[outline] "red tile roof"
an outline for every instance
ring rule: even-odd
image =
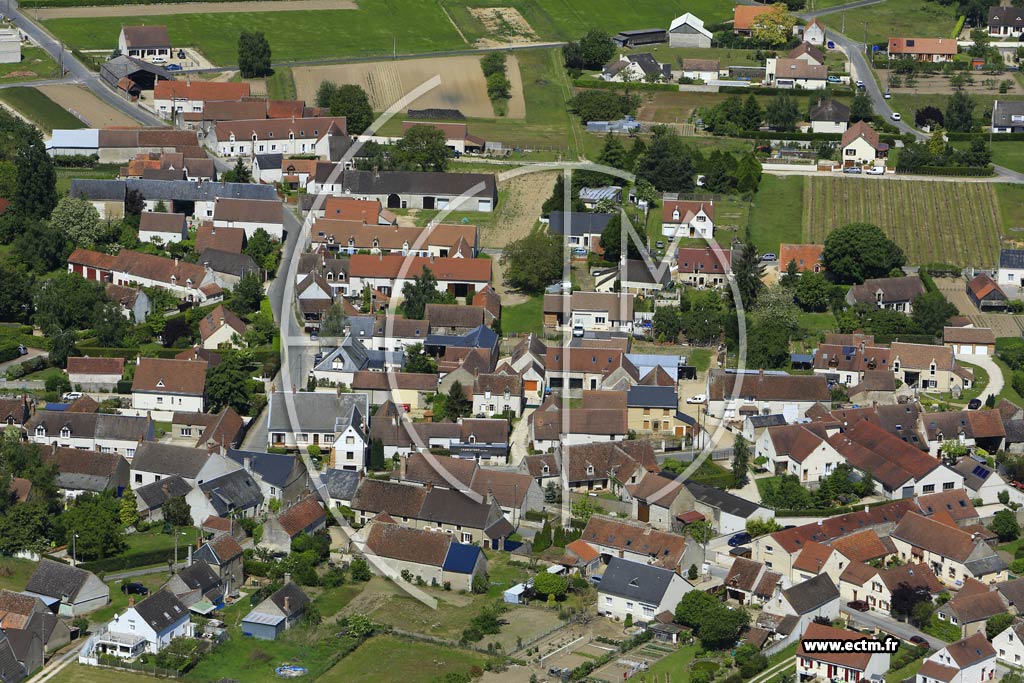
[[[245,228],[214,227],[212,223],[205,223],[198,228],[195,240],[195,251],[200,254],[207,248],[237,254],[242,252],[245,239]]]
[[[357,254],[350,257],[350,277],[377,278],[397,278],[403,272],[406,279],[411,279],[421,274],[425,268],[430,270],[439,281],[450,281],[490,283],[492,260],[480,258],[451,258],[405,257],[400,254],[390,255],[363,255]]]
[[[806,628],[797,651],[797,656],[812,660],[824,662],[863,672],[868,666],[872,657],[871,653],[862,652],[852,653],[835,653],[809,652],[804,649],[803,642],[810,640],[860,640],[864,638],[863,634],[812,622]]]
[[[879,134],[873,128],[863,121],[858,121],[847,129],[843,134],[841,140],[841,147],[844,148],[857,139],[862,138],[867,141],[870,146],[876,150],[880,149]]]
[[[250,95],[250,84],[244,82],[196,81],[158,80],[154,87],[153,100],[165,100],[178,99],[192,101],[225,100],[239,100]]]
[[[123,375],[125,362],[124,358],[69,357],[67,361],[67,374]]]
[[[768,13],[772,11],[772,6],[759,6],[737,5],[734,8],[733,28],[736,30],[749,30],[753,28],[755,19],[760,16]]]
[[[278,521],[282,528],[292,537],[297,535],[304,530],[308,528],[318,520],[326,517],[326,513],[317,499],[313,496],[308,496],[290,507],[278,516]]]
[[[173,393],[200,396],[204,394],[207,367],[207,363],[203,361],[149,358],[142,358],[136,368],[131,391],[142,391],[160,393]]]
[[[901,38],[891,37],[889,41],[889,47],[888,52],[893,55],[956,55],[959,51],[956,38]]]
[[[819,271],[824,269],[822,262],[823,245],[815,244],[780,244],[779,255],[780,268],[785,271],[791,261],[796,263],[798,271],[813,271],[817,265]]]

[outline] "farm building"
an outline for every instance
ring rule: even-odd
[[[427,172],[404,171],[380,172],[354,170],[348,169],[334,177],[335,166],[331,164],[320,164],[306,189],[309,194],[327,194],[365,200],[376,200],[383,206],[390,209],[444,209],[451,208],[456,210],[490,212],[494,210],[498,200],[495,178],[493,174]]]
[[[947,327],[943,328],[943,342],[945,346],[953,349],[955,355],[994,355],[996,339],[994,332],[989,328],[959,327]]]
[[[1000,286],[986,273],[981,273],[967,283],[966,290],[969,298],[979,310],[1004,310],[1007,306],[1007,296]],[[1020,278],[1007,284],[1014,285],[1018,282]],[[1001,267],[999,273],[1004,273]],[[1004,252],[1017,250],[1004,250]],[[1007,273],[1008,278],[1013,277]]]
[[[672,20],[668,33],[668,39],[671,47],[685,47],[710,48],[712,41],[712,33],[705,28],[703,20],[688,12]]]
[[[427,126],[440,130],[445,136],[447,147],[460,154],[469,152],[474,153],[482,152],[486,147],[486,141],[479,137],[469,134],[467,123],[447,123],[403,121],[403,136],[414,126]]]
[[[627,48],[632,48],[652,44],[665,43],[667,40],[667,32],[663,29],[643,29],[639,30],[632,30],[620,32],[611,38],[618,47]]]
[[[0,29],[0,63],[18,63],[22,60],[21,47],[21,33],[16,27],[9,29]]]
[[[162,67],[129,56],[121,55],[104,63],[100,69],[100,76],[103,81],[116,92],[133,101],[139,97],[143,90],[155,90],[156,82],[173,80],[172,74]]]

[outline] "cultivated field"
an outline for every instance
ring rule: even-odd
[[[840,29],[845,24],[848,36],[862,42],[865,32],[868,43],[887,43],[889,36],[949,37],[957,21],[955,7],[949,4],[942,4],[928,0],[887,0],[883,2],[822,16],[825,26]]]
[[[132,15],[149,15],[208,14],[242,12],[269,12],[287,10],[357,10],[358,6],[354,0],[288,0],[278,1],[259,0],[248,2],[206,2],[184,3],[134,4],[129,8]],[[45,8],[36,11],[40,20],[64,18],[112,17],[123,17],[126,13],[126,6],[118,5],[110,6],[92,6]]]
[[[903,249],[910,264],[941,262],[965,266],[992,267],[997,263],[1001,225],[1000,207],[994,190],[989,183],[960,183],[890,180],[871,178],[846,179],[842,178],[809,176],[804,189],[804,238],[820,244],[831,229],[853,222],[868,222],[879,226]]]
[[[67,111],[37,89],[30,87],[14,87],[0,90],[0,101],[15,110],[25,118],[39,126],[47,135],[54,129],[75,129],[87,127],[85,123]]]
[[[38,90],[62,107],[76,113],[92,127],[125,126],[133,126],[138,125],[136,121],[101,100],[83,87],[74,85],[39,86]]]
[[[460,56],[304,67],[293,67],[293,75],[298,97],[312,102],[321,81],[328,80],[338,83],[357,83],[366,90],[376,111],[382,111],[413,89],[437,75],[441,77],[441,84],[409,104],[410,108],[438,108],[457,109],[468,117],[490,118],[494,116],[491,102],[487,95],[485,78],[481,69],[479,55]],[[507,118],[522,119],[527,115],[518,60],[515,55],[509,55],[507,64],[509,79],[512,85]]]

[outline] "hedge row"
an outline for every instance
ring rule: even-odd
[[[971,141],[975,139],[980,139],[988,141],[990,137],[992,142],[1024,141],[1024,133],[995,133],[991,134],[984,132],[947,132],[946,136],[949,141]]]
[[[828,90],[833,95],[851,94],[854,90],[851,86],[839,84],[831,84],[826,91],[820,90],[790,89],[761,86],[751,86],[747,87],[737,86],[719,86],[719,93],[730,94],[751,94],[767,96],[778,96],[784,93],[801,97],[818,94],[819,96]]]
[[[169,349],[165,348],[153,349],[147,349],[143,355],[137,347],[111,347],[79,346],[77,347],[83,356],[111,358],[123,358],[127,360],[132,360],[141,355],[159,358],[172,359],[178,354],[187,349]]]
[[[759,131],[741,131],[737,133],[736,137],[756,139],[766,139],[771,140],[778,139],[796,141],[841,141],[842,133],[828,133]],[[879,140],[893,146],[898,139],[906,143],[914,142],[914,135],[908,134],[894,135],[880,132]]]
[[[964,26],[966,19],[966,15],[960,15],[951,36],[952,39],[957,39]]]
[[[907,171],[896,170],[903,172],[921,175],[966,177],[989,177],[994,175],[993,167],[990,165],[983,167],[963,167],[925,166]]]
[[[56,155],[52,157],[53,162],[55,166],[66,168],[91,168],[96,166],[99,160],[98,155],[87,155],[77,154],[75,155]]]
[[[100,6],[150,4],[153,0],[39,0],[38,7],[51,7],[55,8],[72,7]],[[190,2],[203,2],[207,1],[220,2],[237,2],[242,0],[174,0],[175,3]]]
[[[2,342],[0,345],[0,362],[4,362],[16,359],[20,356],[19,345],[17,342]]]
[[[591,76],[581,76],[574,80],[574,85],[579,88],[596,89],[605,89],[661,91],[678,92],[679,88],[677,84],[665,83],[628,82],[630,83],[606,81],[595,78]]]
[[[161,564],[174,559],[174,548],[160,549],[134,553],[82,563],[79,565],[84,569],[94,572],[108,572],[129,570],[147,566]],[[179,560],[183,556],[179,549]]]

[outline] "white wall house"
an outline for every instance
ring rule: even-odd
[[[205,361],[147,358],[141,358],[137,365],[132,387],[132,407],[137,410],[154,411],[201,412],[205,411],[205,385],[207,365]]]
[[[662,235],[669,238],[673,238],[677,236],[711,239],[714,233],[714,205],[712,201],[686,201],[664,200],[662,210]]]
[[[278,153],[287,155],[312,154],[327,159],[331,135],[344,136],[346,132],[345,117],[310,117],[290,119],[263,119],[219,122],[210,131],[206,142],[222,157],[247,157],[259,154]]]
[[[598,611],[602,615],[623,620],[630,614],[634,622],[652,622],[656,615],[664,611],[673,611],[683,596],[694,587],[682,577],[671,570],[613,557],[607,566],[598,589]]]
[[[144,652],[155,654],[167,647],[174,638],[193,637],[194,632],[189,609],[168,590],[162,590],[134,605],[134,597],[130,598],[128,608],[108,622],[105,633],[97,636],[96,647],[98,651],[125,658],[132,658]]]
[[[214,204],[213,222],[214,228],[241,228],[245,230],[246,238],[251,238],[257,229],[262,229],[269,233],[270,237],[279,241],[283,238],[283,217],[281,201],[276,200],[238,199],[219,197]]]

